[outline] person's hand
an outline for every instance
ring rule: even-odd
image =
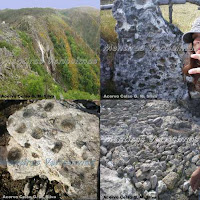
[[[200,74],[200,68],[194,68],[192,69],[191,69],[187,72],[190,74]],[[191,58],[196,59],[198,59],[200,62],[200,50],[199,50],[195,53],[197,54],[193,54],[192,53]]]
[[[199,67],[197,68],[193,68],[188,71],[188,72],[190,75],[195,74],[200,74],[200,68]]]
[[[199,50],[195,53],[197,54],[191,54],[191,58],[197,59],[200,60],[200,50]]]
[[[194,171],[192,175],[190,180],[190,184],[194,192],[195,190],[200,188],[200,166],[198,169]]]

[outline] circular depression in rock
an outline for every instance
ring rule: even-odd
[[[25,118],[28,118],[34,115],[34,111],[31,107],[31,109],[26,109],[23,114],[24,119]]]
[[[14,119],[13,118],[9,118],[8,121],[8,126],[10,126],[14,121]]]
[[[57,123],[58,128],[63,131],[68,132],[70,132],[74,130],[75,129],[75,125],[76,125],[74,120],[72,118],[68,117],[64,118],[66,117],[62,118],[61,117]]]
[[[71,186],[76,188],[79,189],[80,189],[81,185],[81,180],[77,179],[75,179],[71,184]]]
[[[54,104],[50,102],[49,102],[45,104],[44,110],[48,112],[52,110],[54,106]]]
[[[41,139],[43,136],[43,130],[40,128],[36,128],[32,131],[31,136],[36,139]]]
[[[26,123],[21,123],[23,124],[20,124],[18,128],[16,130],[17,133],[24,133],[27,129],[26,125],[24,124]]]
[[[70,176],[70,171],[68,167],[67,168],[66,164],[62,164],[60,171],[60,174],[66,178],[69,178]]]
[[[69,130],[71,130],[75,128],[75,125],[73,121],[68,119],[64,119],[61,123],[61,125],[64,129]]]
[[[10,163],[15,164],[21,159],[22,155],[22,153],[20,149],[15,147],[11,148],[11,149],[8,153],[8,154],[7,158]]]

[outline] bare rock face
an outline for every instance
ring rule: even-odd
[[[182,32],[172,24],[170,24],[163,18],[159,6],[152,0],[116,0],[113,9],[113,17],[117,20],[116,31],[118,35],[118,51],[115,57],[115,65],[114,80],[118,88],[128,94],[136,95],[155,96],[161,99],[165,99],[182,98],[186,93],[186,87],[183,81],[181,68],[183,67],[183,62],[182,39],[181,41]]]
[[[12,52],[11,52],[4,47],[5,48],[0,48],[0,66],[1,64],[0,73],[0,79],[3,79],[4,77],[10,75],[11,77],[14,71],[15,73],[15,70],[20,69],[22,74],[25,75],[27,75],[28,74],[30,70],[30,66],[25,60],[23,61],[19,59],[15,59]]]
[[[62,185],[62,192],[71,197],[96,197],[97,187],[97,172],[99,153],[99,121],[98,117],[76,109],[67,102],[52,100],[43,100],[31,104],[16,112],[8,118],[7,129],[10,135],[12,136],[7,147],[8,154],[7,159],[8,170],[14,180],[19,180],[39,175],[41,176],[45,176],[51,181],[55,180]]]
[[[108,60],[107,56],[108,52],[105,50],[107,45],[108,45],[105,40],[101,39],[100,42],[100,48],[101,52],[100,50],[101,55],[100,53],[101,63],[101,89],[104,89],[106,86],[106,82],[110,80],[111,78],[111,69],[109,65],[108,64]]]

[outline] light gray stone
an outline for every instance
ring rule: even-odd
[[[162,180],[167,186],[168,189],[173,189],[175,185],[179,178],[178,174],[174,172],[171,172],[165,176]]]
[[[132,196],[133,194],[137,194],[137,192],[133,186],[130,181],[130,179],[124,178],[122,178],[122,179],[117,176],[117,172],[104,167],[105,166],[101,166],[101,183],[100,187],[101,195],[104,196],[109,196],[113,195],[115,196],[128,195]]]
[[[192,159],[191,161],[192,163],[196,163],[199,159],[199,155],[195,155]]]
[[[100,149],[101,154],[104,156],[107,154],[107,149],[103,146],[101,146]]]
[[[167,189],[167,187],[165,183],[161,180],[159,181],[158,182],[157,190],[158,194],[160,194],[166,191]]]
[[[188,190],[190,185],[189,181],[185,182],[184,183],[182,189],[183,187],[183,191],[187,191]]]
[[[151,189],[151,185],[150,181],[145,181],[143,184],[143,185],[144,190],[148,190],[147,191]]]
[[[158,177],[155,175],[154,175],[150,177],[150,180],[152,189],[155,189],[157,185],[158,181]]]
[[[13,180],[21,180],[39,175],[44,175],[51,181],[56,181],[68,187],[68,196],[86,197],[89,190],[91,194],[96,195],[97,189],[97,177],[98,159],[100,152],[99,141],[99,120],[97,116],[87,113],[75,108],[76,107],[72,102],[70,107],[65,101],[49,100],[41,100],[30,104],[22,109],[17,111],[8,118],[7,129],[11,137],[7,147],[8,154],[7,158],[8,164],[7,168]],[[81,185],[79,189],[75,188],[77,184]],[[43,112],[45,112],[47,117],[44,118]],[[40,194],[43,195],[44,190],[41,190]],[[81,179],[79,178],[84,175],[85,178]]]
[[[28,183],[30,182],[26,183],[24,189],[24,193],[25,197],[29,196],[30,192],[30,183]]]

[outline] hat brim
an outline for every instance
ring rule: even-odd
[[[194,32],[189,32],[185,33],[182,37],[182,40],[186,43],[192,43],[193,41],[192,34],[196,33],[200,33],[200,32],[196,32],[192,31]]]

